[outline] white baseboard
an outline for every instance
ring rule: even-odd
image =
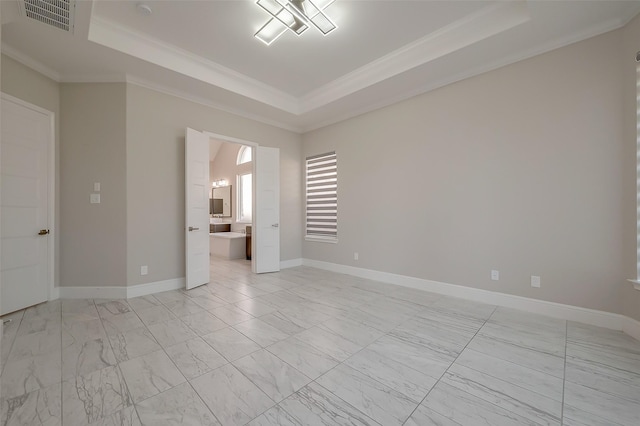
[[[287,260],[280,262],[280,268],[282,269],[286,269],[295,267],[302,266],[303,262],[303,258],[299,258],[295,259]]]
[[[303,258],[303,265],[373,280],[459,298],[531,312],[556,318],[584,323],[617,330],[623,330],[628,334],[640,340],[640,322],[631,319],[622,315],[569,305],[528,298],[480,289],[389,273]]]
[[[124,299],[142,296],[160,292],[185,288],[185,278],[174,279],[161,281],[136,285],[128,287],[121,286],[107,287],[58,287],[58,298],[63,299]]]
[[[108,287],[81,287],[59,287],[59,298],[62,299],[126,299],[127,287],[118,286]]]
[[[156,293],[160,292],[180,289],[184,289],[186,283],[185,278],[178,278],[155,282],[136,285],[135,286],[127,287],[127,298],[137,297]]]
[[[637,340],[640,340],[640,322],[632,318],[625,316],[622,331],[629,335]]]

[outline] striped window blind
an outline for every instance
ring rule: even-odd
[[[337,159],[335,151],[306,158],[306,237],[324,240],[337,240]]]

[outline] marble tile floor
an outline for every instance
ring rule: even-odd
[[[267,275],[252,275],[245,261],[218,261],[212,264],[212,282],[192,291],[173,291],[127,300],[63,300],[46,303],[3,317],[12,321],[3,328],[0,385],[1,425],[254,425],[408,425],[544,425],[593,426],[640,425],[640,343],[620,332],[433,294],[306,267],[293,268]]]

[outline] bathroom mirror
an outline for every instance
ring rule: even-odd
[[[232,213],[231,202],[231,185],[227,186],[219,187],[212,188],[212,197],[210,201],[210,213],[217,217],[231,217]]]

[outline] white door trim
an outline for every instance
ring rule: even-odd
[[[55,113],[0,91],[1,99],[16,104],[47,116],[49,121],[49,131],[48,136],[49,140],[47,165],[48,193],[48,227],[50,233],[47,239],[48,247],[48,257],[47,274],[49,283],[48,294],[48,299],[53,300],[58,298],[57,290],[55,286],[55,251],[57,239],[55,225],[55,202],[56,198],[55,187],[56,189],[55,180]]]

